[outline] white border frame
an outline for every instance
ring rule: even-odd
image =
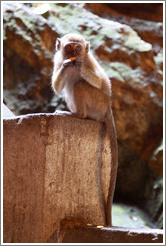
[[[68,243],[70,244],[64,243],[12,243],[3,243],[3,150],[3,116],[3,82],[2,84],[3,78],[3,26],[3,3],[12,3],[16,2],[25,3],[57,3],[82,3],[80,2],[89,3],[141,3],[163,3],[163,72],[164,76],[163,83],[163,183],[165,184],[165,64],[165,12],[165,1],[133,1],[127,1],[123,0],[125,1],[1,1],[1,54],[1,164],[1,216],[1,245],[129,245],[128,243],[109,243],[111,244],[105,243],[98,243],[100,244],[92,243]],[[163,221],[163,243],[154,243],[153,245],[165,245],[165,186],[164,184],[163,186],[163,214],[164,212]],[[134,243],[130,244],[131,245],[145,245],[142,243],[138,243],[132,244]],[[152,245],[151,243],[146,243],[146,245]]]

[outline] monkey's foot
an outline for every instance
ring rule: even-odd
[[[57,115],[72,115],[72,113],[68,111],[64,111],[56,110],[55,113]]]
[[[100,117],[99,116],[98,121],[105,122],[105,118],[104,117]]]
[[[73,117],[82,119],[86,118],[85,115],[81,114],[73,113],[69,111],[64,111],[56,110],[55,113],[55,115],[66,115],[73,116]]]

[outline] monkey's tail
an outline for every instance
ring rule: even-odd
[[[112,205],[114,193],[116,181],[118,164],[118,154],[117,141],[116,130],[113,116],[111,106],[109,111],[108,109],[108,111],[106,117],[106,124],[107,130],[109,134],[110,139],[111,155],[111,168],[110,179],[110,183],[107,200],[106,209],[106,225],[112,226]]]

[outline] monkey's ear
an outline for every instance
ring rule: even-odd
[[[60,49],[61,45],[61,40],[58,38],[57,37],[56,44],[56,51],[58,51]]]
[[[86,43],[86,52],[88,53],[90,49],[90,42],[88,40]]]

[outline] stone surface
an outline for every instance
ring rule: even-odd
[[[105,124],[94,121],[77,119],[70,116],[61,116],[46,114],[28,115],[4,120],[4,132],[3,142],[4,151],[3,156],[4,160],[3,169],[3,197],[4,201],[3,205],[4,233],[4,243],[38,243],[45,242],[58,228],[63,220],[74,220],[76,224],[105,224],[105,209],[110,179],[110,169],[111,171],[110,159],[111,151],[109,147],[109,139],[107,135],[105,137]]]
[[[8,3],[3,5],[4,19],[4,100],[8,107],[17,115],[25,114],[29,113],[46,112],[52,95],[52,92],[50,84],[50,79],[52,71],[52,60],[55,47],[55,41],[58,35],[56,31],[52,30],[45,18],[36,14],[23,4],[17,3]]]
[[[112,210],[112,214],[113,226],[117,227],[121,227],[136,228],[136,229],[141,228],[159,228],[155,226],[150,219],[152,217],[148,216],[148,213],[142,210],[138,207],[129,205],[130,204],[126,205],[122,203],[113,203]]]
[[[147,203],[145,205],[145,212],[146,210],[151,218],[152,222],[155,222],[156,226],[156,228],[163,228],[163,181],[161,177],[157,177],[153,176],[153,183],[151,180],[151,184],[145,191],[147,199]]]
[[[123,4],[116,4],[90,3],[86,3],[84,7],[92,12],[97,15],[104,18],[122,23],[128,25],[136,31],[143,40],[153,45],[153,49],[154,53],[157,53],[162,51],[163,43],[163,37],[162,8],[162,4],[157,4],[158,8],[157,9],[155,4],[147,4],[147,11],[149,7],[149,9],[153,9],[152,14],[153,12],[152,17],[159,17],[155,19],[151,18],[144,18],[143,14],[145,14],[149,15],[150,11],[146,12],[143,11],[143,9],[146,4],[140,4],[140,9],[140,15],[142,12],[142,14],[141,18],[134,14],[133,10],[138,11],[137,7],[134,8],[135,4],[126,4],[128,8],[126,6],[126,14],[123,13],[124,7],[122,9]],[[138,6],[139,4],[135,5]]]
[[[150,244],[157,243],[162,243],[163,241],[163,231],[158,229],[135,229],[119,227],[98,227],[94,227],[88,226],[90,227],[84,227],[66,228],[64,229],[62,243],[152,243]]]
[[[120,12],[121,13],[126,16],[133,17],[135,17],[139,19],[149,20],[157,22],[162,22],[163,18],[163,3],[159,3],[155,2],[147,3],[148,2],[141,4],[143,3],[108,3],[107,5],[115,10]]]
[[[149,164],[150,168],[155,172],[153,173],[156,173],[161,176],[163,175],[163,143],[162,143],[157,147],[159,148],[156,148],[152,156],[149,161]]]

